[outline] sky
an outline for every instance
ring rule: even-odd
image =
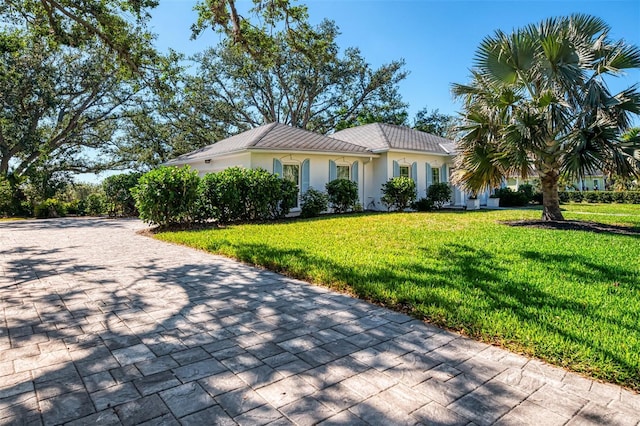
[[[398,59],[405,59],[409,76],[400,85],[400,93],[408,104],[410,117],[423,108],[438,109],[445,114],[456,114],[460,107],[451,96],[451,83],[467,83],[475,52],[482,39],[498,30],[506,32],[547,18],[579,13],[591,14],[601,18],[611,27],[610,37],[640,46],[640,1],[616,0],[535,1],[525,0],[494,1],[422,0],[302,0],[297,3],[308,5],[310,22],[318,23],[325,18],[335,21],[342,33],[337,42],[341,48],[358,47],[367,61],[374,67]],[[190,55],[216,45],[221,37],[211,30],[206,31],[196,40],[190,40],[190,26],[197,19],[193,7],[196,2],[191,0],[160,0],[158,7],[152,11],[151,30],[157,34],[156,46],[162,51],[172,49]],[[640,82],[640,71],[635,71],[612,82],[611,89],[617,91]],[[247,9],[251,4],[251,0],[238,0],[239,7]]]
[[[411,121],[416,113],[425,108],[452,115],[458,114],[459,106],[451,96],[451,83],[467,83],[475,52],[482,39],[498,30],[507,32],[547,18],[579,13],[591,14],[601,18],[611,27],[610,37],[614,40],[622,39],[640,47],[640,0],[571,0],[543,1],[521,0],[447,0],[302,0],[297,3],[307,5],[311,23],[318,24],[325,18],[335,21],[341,32],[338,43],[341,48],[358,47],[366,61],[375,67],[397,59],[404,59],[410,75],[398,85],[404,101],[409,104],[409,116]],[[151,11],[150,30],[157,35],[155,45],[162,53],[172,49],[189,56],[217,45],[222,38],[212,30],[204,31],[197,40],[191,40],[191,26],[198,18],[193,10],[196,0],[159,0],[159,6]],[[640,82],[640,71],[634,71],[611,82],[610,87],[614,92]],[[91,174],[78,176],[79,181],[97,182],[109,174],[102,173],[98,176]],[[253,3],[249,0],[237,0],[238,9],[248,9]]]

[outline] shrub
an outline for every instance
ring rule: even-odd
[[[598,192],[593,192],[598,195],[598,202],[605,203],[612,203],[613,201],[613,192],[609,191],[602,191]]]
[[[446,203],[450,201],[452,193],[451,189],[447,183],[441,182],[442,183],[431,184],[427,190],[427,198],[431,201],[433,206],[437,209],[441,209]]]
[[[571,191],[573,192],[569,192],[569,195],[570,201],[579,203],[583,201],[584,197],[582,192],[578,191]]]
[[[591,203],[617,203],[640,204],[640,191],[563,191],[559,193],[560,200],[565,203],[570,201],[579,203],[585,201]]]
[[[4,177],[0,175],[0,216],[12,214],[12,206],[13,192],[10,184],[8,180]]]
[[[525,191],[514,191],[507,187],[503,188],[495,190],[495,196],[500,198],[500,207],[509,207],[526,206],[530,200]]]
[[[358,190],[357,183],[347,179],[336,179],[328,183],[325,186],[328,196],[328,200],[335,213],[341,213],[353,209],[353,207],[358,201]]]
[[[411,178],[405,177],[395,177],[382,185],[382,189],[383,195],[381,199],[382,203],[386,205],[388,210],[392,208],[402,211],[406,209],[416,198],[416,187],[415,183]]]
[[[559,197],[560,203],[567,203],[570,201],[570,197],[568,192],[563,191],[558,193]]]
[[[411,208],[417,211],[421,212],[434,210],[435,206],[433,200],[430,198],[421,198],[411,204]]]
[[[37,218],[51,218],[62,217],[66,215],[66,208],[65,203],[55,198],[50,198],[36,205],[34,209],[34,213]]]
[[[612,198],[613,202],[618,203],[625,203],[625,194],[626,196],[625,192],[619,191],[617,191],[612,193]]]
[[[135,200],[130,190],[136,186],[141,175],[140,173],[129,173],[110,176],[103,181],[102,186],[105,196],[105,206],[110,216],[130,216],[137,215]]]
[[[625,200],[627,203],[634,204],[640,204],[640,191],[627,191],[625,195]]]
[[[296,203],[297,195],[297,188],[294,183],[280,178],[262,169],[248,169],[233,167],[217,173],[207,174],[200,182],[198,191],[199,195],[197,210],[197,216],[200,221],[213,220],[223,223],[238,221],[266,220],[284,217]]]
[[[584,200],[588,202],[589,203],[596,203],[600,202],[600,194],[597,192],[586,192],[584,195]]]
[[[99,193],[93,193],[88,195],[85,204],[85,213],[93,216],[97,216],[101,215],[105,213],[106,207],[106,203],[105,196]]]
[[[142,220],[149,223],[163,226],[173,224],[188,223],[192,221],[198,194],[198,186],[199,180],[197,172],[187,166],[182,168],[170,167],[161,167],[145,174],[140,177],[138,185],[131,190],[136,202],[136,207]]]
[[[530,184],[520,184],[517,191],[522,193],[526,196],[527,200],[527,203],[533,200],[535,192],[534,190],[534,186]]]
[[[323,192],[310,188],[302,195],[301,212],[301,217],[305,218],[316,217],[322,212],[327,210],[329,202],[328,196]]]

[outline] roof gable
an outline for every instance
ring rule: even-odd
[[[452,141],[432,134],[420,131],[403,126],[379,123],[374,123],[347,129],[334,133],[331,137],[366,147],[374,152],[382,152],[390,150],[407,150],[433,153],[444,155],[452,155],[454,146]]]

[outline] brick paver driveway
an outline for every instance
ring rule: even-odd
[[[0,222],[0,423],[9,424],[254,424],[473,424],[639,424],[640,398],[616,386],[602,384],[465,338],[344,295],[184,247],[166,244],[134,233],[144,225],[134,220],[63,219],[59,220]]]

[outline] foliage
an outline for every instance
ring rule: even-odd
[[[55,198],[49,198],[36,205],[34,209],[34,213],[37,218],[52,218],[63,217],[67,214],[66,206],[64,202]]]
[[[430,185],[427,190],[427,198],[431,200],[433,204],[436,209],[440,209],[447,203],[451,200],[452,191],[448,183],[441,182]]]
[[[608,204],[612,203],[631,204],[640,204],[640,191],[563,191],[559,193],[561,202],[566,203],[570,202],[581,203],[585,201],[589,203],[601,203]]]
[[[0,29],[0,39],[11,40],[6,49],[0,50],[0,127],[0,175],[13,175],[17,181],[26,177],[33,181],[45,176],[53,177],[57,173],[98,171],[109,168],[112,164],[98,155],[117,132],[119,122],[131,106],[135,105],[141,81],[137,78],[123,76],[112,61],[110,53],[98,45],[85,46],[87,50],[56,45],[37,34],[26,33],[18,29]]]
[[[112,52],[117,63],[127,70],[136,72],[153,61],[154,52],[150,44],[152,37],[146,30],[145,26],[149,10],[158,4],[158,0],[95,0],[75,1],[63,0],[59,1],[43,0],[4,0],[0,13],[4,22],[25,23],[33,33],[47,37],[49,44],[62,45],[85,49],[90,49],[97,44]]]
[[[227,223],[237,221],[262,221],[284,217],[296,203],[297,193],[297,188],[295,184],[270,173],[263,169],[248,169],[237,167],[232,167],[217,173],[208,174],[200,181],[199,192],[198,215],[200,220],[214,220],[221,223]]]
[[[177,224],[190,223],[193,219],[194,211],[198,196],[198,188],[199,178],[197,172],[188,166],[182,168],[170,167],[161,167],[146,173],[140,177],[137,185],[132,190],[140,218],[145,222],[162,226]]]
[[[394,209],[397,210],[402,211],[408,208],[410,204],[414,201],[417,195],[415,182],[413,179],[406,177],[395,177],[382,185],[382,191],[383,195],[381,199],[382,203],[386,206],[388,210]]]
[[[634,115],[640,114],[640,91],[634,86],[612,94],[605,78],[618,75],[626,70],[640,69],[640,48],[609,38],[610,27],[598,17],[576,14],[568,17],[553,18],[515,30],[511,35],[499,31],[483,40],[477,51],[471,82],[467,85],[457,84],[453,86],[454,94],[464,101],[464,121],[460,127],[462,133],[454,178],[455,182],[473,191],[499,186],[505,176],[519,175],[526,179],[532,173],[539,175],[543,196],[543,220],[563,220],[558,197],[558,181],[563,176],[573,180],[598,169],[625,176],[639,172],[630,153],[639,146],[633,140],[621,141],[621,134],[630,127]]]
[[[226,36],[229,43],[253,57],[259,58],[273,46],[267,34],[267,28],[285,28],[287,37],[295,41],[300,49],[305,48],[306,36],[305,31],[308,15],[306,6],[300,5],[293,6],[291,0],[252,0],[254,6],[248,10],[248,14],[239,14],[236,7],[236,0],[201,0],[194,8],[198,13],[198,18],[192,27],[192,38],[199,36],[205,29],[210,28]]]
[[[444,138],[453,139],[455,138],[455,127],[456,121],[454,116],[440,113],[438,109],[429,111],[427,107],[417,112],[414,119],[412,128],[421,131],[436,135]]]
[[[136,186],[142,173],[128,173],[109,176],[103,180],[102,186],[104,193],[107,211],[110,216],[132,216],[137,214],[135,204],[135,200],[130,190]]]
[[[301,212],[300,217],[307,218],[319,216],[322,212],[328,210],[329,198],[326,193],[317,190],[313,188],[309,188],[301,197]]]
[[[103,214],[107,209],[107,201],[104,195],[100,193],[93,193],[89,194],[85,201],[84,213],[93,216],[98,216]]]
[[[510,188],[507,187],[503,188],[496,189],[494,193],[495,197],[500,199],[500,207],[511,207],[524,206],[528,205],[532,198],[528,196],[526,192],[519,189],[518,191],[514,191]]]
[[[528,201],[530,202],[534,197],[535,192],[534,187],[533,185],[529,184],[522,184],[518,185],[518,192],[522,192],[526,196]]]
[[[4,177],[0,174],[0,216],[5,216],[12,215],[12,200],[13,192],[9,181]]]
[[[640,312],[640,264],[629,260],[640,258],[640,247],[637,236],[605,232],[541,229],[504,225],[504,221],[534,220],[539,218],[540,209],[463,212],[371,214],[326,217],[319,220],[259,225],[242,225],[214,230],[158,234],[158,238],[229,256],[285,273],[290,276],[329,286],[402,311],[430,322],[585,374],[640,390],[640,336],[634,332]],[[564,205],[566,218],[640,228],[640,207],[636,205],[584,205]]]
[[[166,57],[161,58],[148,79],[156,82],[145,91],[145,95],[127,117],[123,120],[118,137],[114,139],[110,154],[123,167],[136,170],[145,171],[158,166],[178,156],[208,145],[243,130],[248,130],[248,126],[234,122],[228,111],[230,107],[223,101],[210,95],[200,78],[187,72],[183,55],[171,51]]]
[[[336,179],[327,183],[325,187],[331,207],[335,213],[342,213],[351,210],[358,202],[358,184],[348,179]]]
[[[406,105],[401,101],[396,85],[406,77],[403,61],[394,61],[373,70],[356,48],[340,49],[337,44],[338,30],[334,22],[324,21],[315,28],[305,23],[301,27],[304,37],[304,45],[300,44],[300,35],[291,38],[287,30],[262,29],[261,40],[268,45],[259,55],[249,52],[228,41],[215,49],[210,49],[196,56],[197,69],[187,85],[197,104],[210,104],[212,100],[222,105],[214,105],[214,110],[233,127],[239,130],[272,122],[278,122],[325,134],[337,129],[339,123],[358,121],[357,116],[387,116],[404,111]]]
[[[434,203],[432,199],[428,197],[424,198],[424,197],[417,200],[411,204],[411,208],[419,212],[425,212],[434,210],[436,208]]]

